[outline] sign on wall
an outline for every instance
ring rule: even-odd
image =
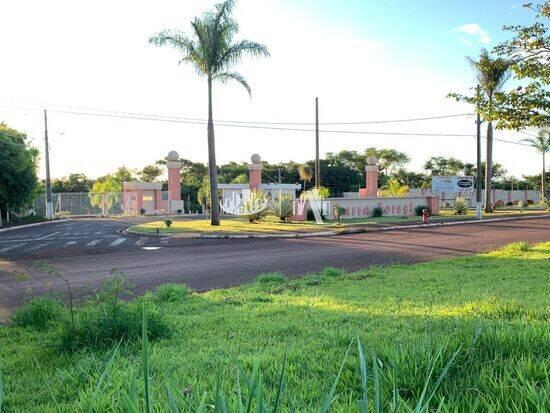
[[[440,193],[443,192],[468,192],[474,190],[474,177],[470,176],[432,176],[432,191]]]

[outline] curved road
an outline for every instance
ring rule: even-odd
[[[252,280],[258,273],[276,271],[292,276],[320,270],[327,266],[355,269],[372,265],[395,263],[409,263],[476,253],[489,250],[504,244],[521,240],[531,242],[550,241],[550,216],[540,218],[414,229],[335,236],[293,239],[217,240],[208,239],[171,239],[122,235],[116,231],[129,225],[124,221],[86,220],[70,221],[0,233],[0,319],[11,309],[22,303],[29,291],[36,293],[44,291],[43,282],[32,278],[19,280],[18,271],[29,271],[42,280],[48,280],[44,268],[53,266],[70,281],[73,288],[79,288],[79,294],[90,293],[113,268],[121,271],[135,286],[134,293],[139,294],[163,282],[184,282],[196,291],[231,286]]]

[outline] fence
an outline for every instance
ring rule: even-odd
[[[75,216],[82,216],[89,215],[94,216],[123,215],[125,209],[124,198],[122,192],[112,192],[110,193],[52,193],[52,201],[54,214],[58,215]],[[34,200],[33,205],[34,212],[38,215],[45,216],[45,194],[41,194]]]

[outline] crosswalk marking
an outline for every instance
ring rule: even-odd
[[[64,247],[66,247],[76,244],[76,241],[70,241],[66,243],[65,242]]]
[[[50,242],[46,242],[48,243],[42,243],[36,244],[28,248],[27,251],[30,252],[35,251],[44,247],[50,244]]]
[[[142,237],[137,241],[136,241],[135,245],[138,246],[140,246],[144,245],[147,239],[146,237]]]
[[[60,233],[61,232],[57,231],[52,233],[51,233],[41,237],[37,238],[37,240],[43,240],[51,237]]]
[[[97,245],[100,241],[101,243],[101,239],[96,239],[94,240],[93,240],[85,245],[87,247],[91,247]]]
[[[110,247],[115,247],[126,241],[126,238],[118,238],[110,244]]]
[[[17,248],[24,245],[25,244],[16,244],[14,245],[13,245],[0,249],[0,253],[6,252],[13,249]]]

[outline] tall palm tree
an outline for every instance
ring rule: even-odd
[[[478,102],[478,104],[483,105],[484,120],[488,121],[486,143],[486,162],[485,185],[485,212],[492,212],[491,188],[491,184],[493,172],[493,121],[495,117],[494,108],[494,97],[497,92],[501,90],[506,81],[510,78],[511,61],[501,58],[492,58],[487,50],[483,48],[478,60],[467,58],[472,67],[475,72],[479,85],[484,94],[483,102]]]
[[[241,84],[251,96],[251,89],[244,77],[240,74],[231,70],[232,66],[240,62],[244,56],[258,57],[269,56],[269,51],[265,45],[247,40],[241,40],[233,42],[233,37],[238,31],[238,25],[231,15],[235,2],[234,0],[226,0],[215,6],[215,10],[207,12],[200,18],[196,17],[191,23],[192,33],[191,38],[179,31],[165,30],[160,32],[149,39],[150,43],[159,46],[171,46],[183,55],[180,62],[191,63],[199,75],[206,78],[208,89],[208,124],[207,128],[208,144],[211,211],[211,225],[220,225],[219,218],[216,162],[214,128],[212,109],[212,87],[214,80],[223,83],[233,80]]]
[[[546,184],[545,173],[546,175],[545,157],[547,152],[550,152],[550,130],[546,129],[542,129],[539,133],[537,137],[524,139],[523,141],[527,142],[539,152],[542,154],[542,163],[541,186],[541,198],[542,200],[546,198]]]
[[[303,192],[305,193],[306,189],[306,183],[310,181],[312,179],[313,175],[312,171],[310,167],[306,165],[301,165],[298,167],[298,171],[300,179],[304,182]]]

